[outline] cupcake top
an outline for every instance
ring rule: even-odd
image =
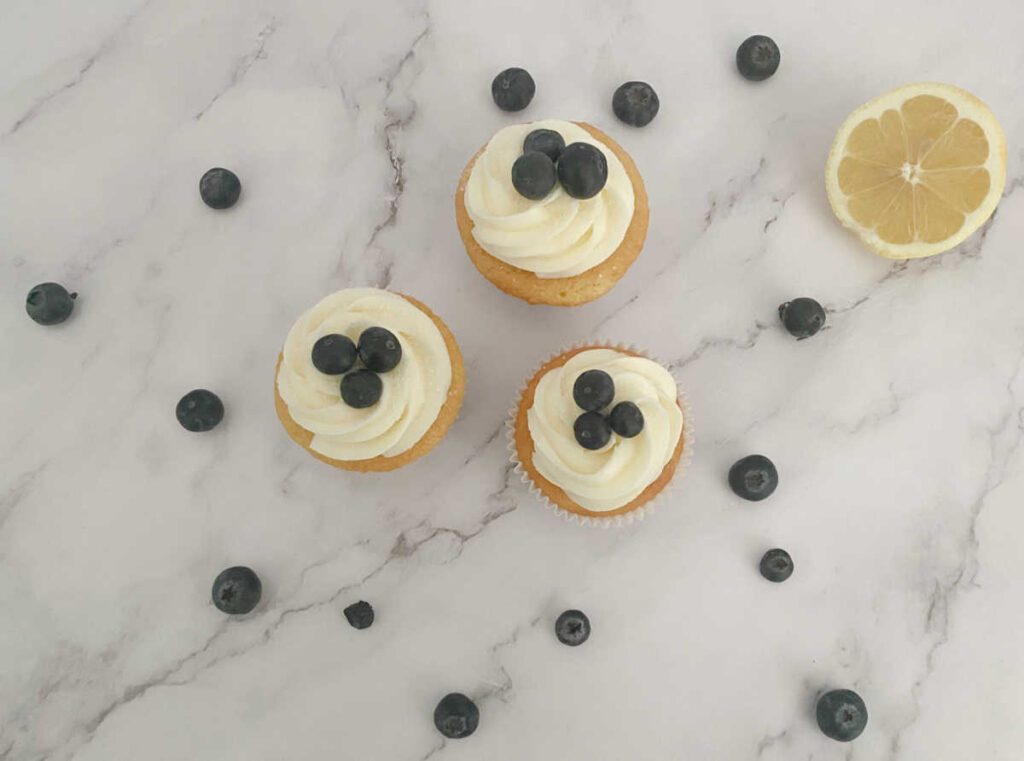
[[[507,264],[531,272],[541,278],[563,278],[578,275],[596,266],[612,255],[622,242],[633,217],[635,201],[632,181],[615,153],[578,124],[559,120],[547,120],[505,127],[494,135],[474,164],[465,189],[465,207],[474,225],[473,236],[484,251]],[[595,147],[602,153],[607,165],[607,178],[599,192],[588,198],[573,197],[558,181],[543,198],[534,201],[523,195],[513,184],[513,166],[524,153],[524,140],[537,129],[558,132],[567,147],[580,143]],[[549,146],[538,146],[551,156]],[[565,176],[561,166],[558,176]]]
[[[445,339],[431,317],[400,295],[373,288],[354,288],[330,294],[298,318],[287,335],[276,386],[294,422],[314,434],[309,448],[327,457],[347,461],[396,456],[413,447],[430,429],[446,400],[452,377],[452,365]]]
[[[654,361],[614,349],[587,349],[572,356],[565,364],[546,372],[537,384],[532,405],[527,412],[527,424],[534,446],[533,467],[546,479],[564,491],[578,506],[596,513],[619,509],[636,498],[659,477],[674,454],[683,431],[683,413],[678,403],[676,382],[666,369]]]

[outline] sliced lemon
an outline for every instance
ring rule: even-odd
[[[921,83],[902,86],[873,100],[853,112],[842,125],[834,141],[826,168],[826,187],[831,206],[843,225],[855,231],[867,246],[880,255],[892,258],[916,258],[942,253],[963,241],[989,218],[1001,197],[1006,177],[1006,146],[1002,129],[990,109],[976,97],[952,85]]]

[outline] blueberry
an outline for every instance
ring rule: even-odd
[[[525,69],[513,67],[504,70],[497,75],[492,82],[491,90],[494,102],[502,110],[512,112],[523,110],[529,105],[535,93],[535,84],[533,78]]]
[[[731,488],[738,496],[751,501],[760,501],[771,495],[775,490],[778,484],[778,474],[773,462],[763,455],[749,455],[736,462],[729,471],[728,480]]]
[[[762,35],[754,35],[745,40],[736,51],[736,61],[737,67],[742,76],[749,80],[760,81],[772,76],[778,68],[780,61],[780,52],[776,43],[769,37]]]
[[[784,326],[789,333],[799,339],[811,337],[821,330],[826,320],[826,313],[822,306],[814,299],[805,297],[800,297],[779,306],[779,314]]]
[[[570,144],[562,151],[557,164],[558,178],[566,192],[571,196],[578,199],[587,199],[593,197],[602,190],[607,180],[608,172],[607,161],[602,151],[588,143],[577,142]]]
[[[868,721],[868,715],[865,703],[857,693],[846,689],[838,689],[827,692],[818,699],[816,709],[816,717],[819,728],[826,736],[837,741],[846,742],[856,739],[865,729]]]
[[[355,364],[357,357],[357,348],[353,341],[345,335],[339,334],[328,334],[317,340],[312,348],[312,363],[321,372],[328,375],[339,375],[348,372]]]
[[[591,411],[582,413],[574,422],[574,432],[576,440],[581,446],[589,450],[598,450],[605,446],[610,439],[611,429],[606,418],[598,412]]]
[[[555,630],[556,636],[561,643],[573,647],[581,645],[589,638],[591,631],[591,625],[587,616],[581,611],[573,609],[565,611],[559,615],[555,623]]]
[[[475,703],[466,695],[459,693],[449,693],[437,705],[434,712],[434,725],[443,736],[452,739],[460,739],[472,735],[477,729],[479,722],[479,710]]]
[[[381,327],[371,327],[363,331],[359,337],[358,344],[358,350],[359,356],[366,368],[378,373],[389,372],[398,365],[402,357],[402,348],[398,338],[390,331]]]
[[[340,386],[342,400],[349,406],[356,409],[368,408],[376,404],[380,399],[382,392],[382,382],[377,373],[367,369],[360,369],[345,375],[342,380]]]
[[[629,125],[636,127],[643,127],[650,123],[657,115],[660,105],[659,99],[655,91],[648,83],[639,81],[631,81],[623,84],[615,91],[612,101],[613,111],[620,120]]]
[[[547,129],[536,129],[529,133],[525,139],[523,145],[523,152],[538,151],[547,155],[555,163],[566,145],[564,139],[558,131]]]
[[[229,170],[220,167],[208,170],[202,177],[199,184],[201,199],[210,207],[216,209],[226,209],[232,207],[237,201],[241,192],[241,186],[239,178]]]
[[[35,286],[29,292],[26,298],[26,310],[31,319],[42,325],[54,325],[64,322],[72,312],[77,293],[69,293],[61,284],[46,282]]]
[[[540,200],[546,197],[555,186],[557,182],[557,174],[554,163],[546,154],[539,151],[528,151],[517,158],[512,167],[511,174],[513,186],[523,196],[531,200]]]
[[[614,382],[607,372],[600,370],[588,370],[578,376],[573,387],[573,398],[578,407],[586,411],[598,411],[608,406],[612,402],[615,392]]]
[[[612,410],[609,416],[609,423],[612,431],[624,438],[631,438],[636,436],[643,430],[644,424],[643,414],[637,405],[627,400],[616,405]]]
[[[370,627],[374,621],[374,611],[371,605],[367,602],[363,601],[359,601],[345,608],[343,612],[349,624],[356,629],[365,629]]]
[[[785,550],[776,548],[767,551],[761,559],[759,567],[761,575],[766,579],[776,583],[785,581],[792,575],[794,568],[792,558]]]
[[[203,432],[211,430],[220,423],[224,415],[224,407],[219,397],[211,391],[203,389],[196,389],[189,392],[180,399],[176,407],[176,416],[180,424],[187,430],[193,432]]]
[[[215,579],[212,589],[212,599],[215,606],[224,613],[239,615],[248,613],[254,609],[260,600],[262,592],[262,583],[254,571],[247,567],[241,566],[235,566],[222,571]]]

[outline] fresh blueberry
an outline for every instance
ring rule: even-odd
[[[360,369],[345,375],[341,381],[340,388],[342,400],[349,406],[356,409],[368,408],[376,404],[380,399],[382,392],[382,382],[378,374],[369,369]]]
[[[766,579],[776,583],[785,581],[792,575],[794,568],[792,558],[785,550],[776,548],[766,552],[761,559],[759,567],[761,575]]]
[[[824,309],[816,300],[806,297],[801,297],[779,305],[779,314],[784,326],[789,333],[799,339],[811,337],[821,330],[826,320],[826,314]]]
[[[360,630],[368,628],[374,623],[374,611],[371,605],[367,602],[363,601],[359,601],[345,608],[343,612],[349,624],[353,627]]]
[[[838,689],[827,692],[819,698],[816,708],[816,717],[819,728],[826,736],[837,741],[846,742],[856,739],[865,729],[868,721],[868,713],[865,703],[856,692],[846,689]]]
[[[554,164],[547,154],[537,151],[528,151],[517,158],[512,167],[511,174],[513,185],[519,194],[530,200],[540,200],[546,197],[555,186],[557,182],[557,173]]]
[[[226,209],[232,207],[237,201],[241,192],[241,186],[239,178],[229,170],[220,167],[208,170],[202,177],[199,185],[201,198],[210,207],[216,209]]]
[[[598,412],[591,411],[582,413],[574,422],[574,432],[577,442],[583,447],[589,450],[598,450],[605,446],[610,439],[611,429],[606,418]]]
[[[311,352],[313,365],[322,373],[329,375],[339,375],[348,372],[354,365],[357,358],[357,350],[353,340],[342,334],[328,334],[318,339],[315,343]]]
[[[459,693],[449,693],[437,705],[434,712],[434,725],[443,736],[452,739],[460,739],[472,735],[477,729],[479,722],[479,710],[475,703],[466,695]]]
[[[773,75],[779,67],[781,55],[777,44],[769,37],[762,35],[754,35],[745,40],[738,48],[736,54],[736,61],[737,67],[742,76],[749,80],[756,81],[761,81]]]
[[[176,416],[180,424],[187,430],[193,432],[203,432],[211,430],[220,423],[224,415],[224,407],[219,397],[213,392],[203,389],[197,389],[189,392],[180,399],[176,407]]]
[[[579,610],[568,610],[559,615],[555,623],[555,630],[556,636],[560,642],[566,645],[576,647],[587,641],[591,632],[591,625],[587,616]]]
[[[523,147],[523,152],[536,151],[544,153],[554,162],[556,162],[565,146],[565,140],[558,131],[547,129],[537,129],[530,132],[524,140]]]
[[[614,382],[607,372],[595,369],[585,371],[578,376],[573,387],[573,398],[578,407],[586,411],[599,411],[608,406],[613,400],[615,392]]]
[[[773,463],[766,457],[762,455],[749,455],[736,462],[729,471],[728,480],[731,488],[738,496],[751,501],[760,501],[770,496],[775,490],[778,484],[778,473]]]
[[[235,566],[222,571],[215,579],[212,589],[212,600],[216,607],[224,613],[239,615],[248,613],[254,609],[260,600],[262,592],[262,583],[254,571],[247,567],[241,566]]]
[[[504,70],[497,75],[492,82],[491,90],[494,102],[502,110],[512,112],[523,110],[529,105],[535,93],[535,84],[533,78],[525,69],[513,67]]]
[[[359,337],[358,344],[358,350],[359,356],[366,368],[378,373],[389,372],[398,365],[402,357],[402,348],[398,338],[390,331],[381,327],[370,327],[363,331]]]
[[[637,436],[644,428],[644,418],[642,412],[635,403],[625,401],[615,405],[609,416],[609,423],[612,431],[624,438],[631,438]]]
[[[26,310],[31,319],[42,325],[54,325],[64,322],[72,312],[77,293],[69,293],[61,284],[46,282],[35,286],[29,292],[26,299]]]
[[[623,84],[615,91],[612,101],[613,111],[620,120],[629,125],[636,127],[643,127],[650,123],[657,115],[660,105],[659,99],[655,91],[648,83],[639,81],[631,81]]]
[[[589,143],[578,142],[570,144],[562,151],[557,164],[558,178],[566,192],[571,196],[578,199],[587,199],[593,197],[602,190],[607,180],[608,172],[607,160],[602,151]]]

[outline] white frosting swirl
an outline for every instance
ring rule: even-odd
[[[339,291],[326,297],[298,318],[288,334],[277,379],[277,388],[293,420],[314,434],[310,448],[330,458],[349,461],[400,455],[417,443],[432,425],[446,400],[452,377],[451,362],[445,340],[437,326],[428,315],[401,296],[380,289],[359,288]],[[349,408],[340,398],[340,375],[333,376],[320,373],[312,363],[312,347],[318,339],[327,334],[344,334],[357,343],[361,331],[372,326],[384,327],[394,333],[401,343],[402,357],[397,367],[381,375],[382,396],[375,406],[362,409]]]
[[[578,275],[601,263],[614,253],[623,240],[633,217],[635,201],[633,185],[624,167],[614,152],[577,124],[559,120],[546,120],[506,127],[495,134],[473,166],[465,190],[465,207],[474,224],[473,237],[487,253],[512,266],[529,271],[541,278],[560,278]],[[608,161],[608,177],[604,188],[592,198],[581,200],[570,197],[559,184],[543,200],[531,201],[516,192],[511,180],[511,166],[522,153],[524,139],[534,129],[548,129],[560,132],[566,143],[583,142],[599,147]]]
[[[683,430],[683,414],[677,400],[677,386],[671,374],[656,362],[610,349],[589,349],[576,354],[563,365],[546,372],[537,385],[532,405],[527,414],[528,427],[534,446],[533,465],[543,477],[563,490],[577,504],[590,511],[605,512],[620,508],[638,497],[661,473],[674,454]],[[573,386],[580,373],[593,369],[603,370],[610,375],[615,385],[613,405],[629,400],[639,407],[644,417],[644,429],[635,437],[625,438],[613,433],[608,444],[599,450],[587,450],[575,440],[573,422],[582,413],[573,400]]]

